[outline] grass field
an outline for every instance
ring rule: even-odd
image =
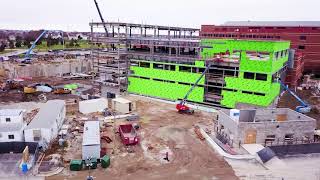
[[[2,52],[0,52],[0,54],[11,53],[9,52],[14,52],[16,50],[10,49],[6,49]]]
[[[66,45],[69,45],[70,41],[65,41],[65,46],[61,45],[62,44],[57,45],[53,45],[49,47],[47,46],[47,42],[45,41],[41,41],[43,42],[39,45],[36,45],[35,50],[40,51],[56,50],[65,49],[75,49],[73,48],[82,49],[89,49],[91,46],[88,41],[87,41],[81,40],[83,41],[78,41],[79,46],[77,47],[78,46],[70,47]],[[19,48],[15,48],[18,49],[29,49],[26,47],[21,47]]]

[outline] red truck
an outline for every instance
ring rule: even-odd
[[[120,137],[124,145],[134,145],[138,144],[139,140],[138,135],[135,129],[132,124],[126,124],[124,125],[120,125],[119,128]]]

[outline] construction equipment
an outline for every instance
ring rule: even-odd
[[[71,92],[71,90],[64,88],[57,88],[53,90],[53,94],[70,94]]]
[[[278,81],[282,87],[283,87],[285,91],[289,92],[292,96],[296,98],[297,100],[301,105],[296,107],[296,109],[295,110],[300,113],[307,113],[311,111],[311,106],[305,102],[292,91],[290,90],[288,86],[283,83],[279,77]]]
[[[23,61],[21,61],[22,63],[29,64],[31,63],[31,53],[34,48],[35,48],[36,44],[47,32],[47,30],[44,30],[37,38],[32,44],[31,46],[27,51],[25,55],[25,57]]]
[[[185,104],[189,95],[190,95],[193,90],[198,84],[202,78],[209,69],[210,65],[208,65],[204,71],[203,71],[201,75],[189,90],[179,104],[176,105],[176,109],[177,109],[179,113],[193,114],[194,112],[194,110],[191,110],[190,107],[186,106]]]
[[[109,36],[108,33],[107,26],[106,28],[105,22],[99,7],[97,2],[98,1],[94,0],[97,10],[99,14],[101,20],[103,24],[104,30],[105,28],[106,36],[108,37]]]

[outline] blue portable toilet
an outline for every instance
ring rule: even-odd
[[[27,163],[22,163],[21,168],[22,168],[22,172],[25,173],[27,173],[28,169],[28,167]]]

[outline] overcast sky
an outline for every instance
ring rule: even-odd
[[[135,23],[144,23],[175,26],[198,27],[202,24],[221,24],[226,21],[235,20],[305,20],[313,21],[320,20],[320,14],[319,10],[320,4],[320,0],[156,0],[97,0],[99,4],[105,20],[110,21],[123,21]],[[18,29],[35,30],[42,29],[76,31],[90,31],[88,23],[91,21],[100,21],[96,8],[94,4],[94,0],[0,0],[0,29]]]

